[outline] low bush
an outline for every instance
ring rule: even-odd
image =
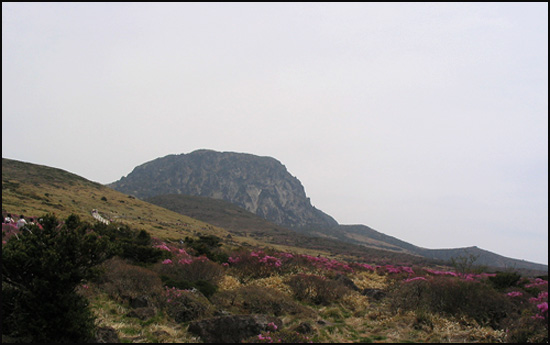
[[[145,296],[156,303],[163,292],[163,286],[160,277],[154,272],[148,269],[138,266],[132,265],[119,258],[113,258],[104,263],[104,273],[99,281],[101,288],[109,294],[114,299],[121,301],[129,301],[136,298]]]
[[[502,290],[512,287],[516,286],[521,279],[521,275],[515,272],[497,272],[496,276],[489,276],[489,281],[495,289]]]
[[[453,277],[444,277],[440,276],[427,279],[422,279],[398,282],[392,287],[388,298],[394,311],[400,309],[405,310],[424,311],[445,314],[451,316],[465,316],[470,317],[482,324],[491,326],[495,328],[509,315],[518,311],[508,297],[483,282],[469,281]]]
[[[319,305],[326,305],[335,302],[352,291],[346,287],[341,283],[337,281],[329,279],[323,276],[303,274],[299,274],[291,277],[287,280],[287,283],[291,289],[295,297],[299,300],[308,302]]]
[[[166,288],[164,294],[164,302],[163,307],[167,314],[179,323],[192,321],[198,318],[212,315],[213,311],[213,308],[208,299],[199,293],[187,290],[182,290],[174,288]]]
[[[219,237],[211,235],[203,235],[196,239],[186,237],[184,242],[188,247],[194,251],[197,256],[201,256],[203,255],[207,257],[211,260],[218,263],[222,263],[227,262],[229,256],[219,249],[223,245],[220,243],[221,239]]]
[[[243,250],[232,254],[228,259],[231,269],[230,273],[236,277],[242,282],[260,278],[266,278],[272,276],[281,272],[282,260],[274,256],[269,255],[262,251],[254,251],[250,252]]]
[[[541,320],[533,319],[533,317],[528,315],[528,313],[523,313],[520,317],[508,319],[505,325],[506,333],[506,341],[510,343],[548,343],[548,320]]]
[[[153,268],[160,276],[164,285],[170,287],[175,287],[179,289],[188,289],[195,288],[202,292],[205,296],[209,297],[217,291],[217,286],[224,275],[225,271],[222,266],[203,257],[195,258],[189,257],[178,262],[168,261],[155,265]]]
[[[150,234],[143,230],[138,231],[131,228],[126,225],[116,224],[112,223],[108,224],[99,223],[94,226],[96,226],[96,230],[100,235],[109,239],[112,250],[116,255],[122,258],[130,260],[136,264],[149,264],[157,262],[162,259],[167,257],[166,253],[152,246],[152,240]]]

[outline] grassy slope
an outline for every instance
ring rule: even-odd
[[[135,229],[148,231],[152,236],[168,240],[175,240],[182,239],[187,236],[212,235],[225,239],[230,233],[225,229],[132,197],[60,169],[2,158],[2,210],[16,215],[23,214],[27,217],[38,216],[51,212],[62,219],[73,213],[79,215],[83,221],[94,222],[91,211],[96,208],[104,218],[129,225]],[[285,243],[269,243],[269,237],[263,238],[258,236],[252,237],[245,232],[238,234],[233,233],[230,243],[249,246],[260,247],[270,246],[278,250],[314,254],[331,254],[320,246],[311,249],[296,247],[292,241]]]
[[[154,236],[169,239],[177,239],[197,233],[211,234],[223,237],[229,233],[225,230],[145,202],[126,195],[62,170],[53,168],[6,159],[2,159],[2,209],[15,215],[22,213],[28,217],[33,216],[40,216],[45,213],[52,212],[62,219],[73,213],[78,215],[85,221],[94,221],[91,215],[92,209],[97,209],[103,217],[117,222],[129,224],[137,229],[143,229],[149,232]]]
[[[270,222],[246,210],[226,201],[204,197],[173,194],[161,195],[146,199],[146,201],[171,210],[181,214],[185,214],[210,224],[224,228],[234,235],[243,236],[276,245],[292,246],[327,253],[343,255],[355,258],[363,258],[380,264],[402,262],[426,265],[433,264],[440,264],[440,261],[428,259],[407,253],[386,243],[374,244],[377,240],[372,240],[373,245],[369,246],[350,243],[333,238],[313,235],[307,235],[291,230]]]

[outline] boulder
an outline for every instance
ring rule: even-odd
[[[130,298],[129,300],[129,304],[131,308],[143,308],[150,307],[151,305],[150,299],[149,297],[144,295],[145,296],[139,296],[135,298]]]
[[[138,308],[130,310],[125,316],[129,317],[137,318],[141,320],[146,320],[151,318],[155,316],[156,315],[156,311],[154,308],[150,307],[145,307],[143,308]]]
[[[334,279],[334,280],[355,291],[361,291],[350,278],[344,275],[340,274],[338,274]]]
[[[191,333],[200,336],[203,342],[208,343],[238,343],[248,338],[259,334],[265,331],[274,331],[273,327],[268,325],[273,322],[279,329],[282,325],[282,320],[278,318],[266,315],[258,314],[251,315],[234,315],[220,316],[193,322],[190,323],[188,330]]]
[[[386,292],[383,291],[383,290],[371,288],[366,288],[360,293],[365,296],[366,296],[375,300],[380,300],[386,296]]]
[[[94,342],[99,343],[119,343],[120,341],[117,333],[115,329],[111,327],[99,327],[96,334],[96,338]]]

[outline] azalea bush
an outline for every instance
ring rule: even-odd
[[[230,273],[235,276],[243,282],[248,280],[269,277],[281,273],[283,264],[282,259],[272,255],[269,255],[262,251],[250,251],[242,250],[232,254],[228,259],[228,265],[231,269]]]
[[[186,249],[170,244],[170,245],[163,242],[158,242],[155,247],[167,253],[169,257],[161,262],[154,265],[153,269],[158,273],[162,280],[164,285],[181,289],[188,289],[195,288],[201,291],[205,296],[209,297],[217,291],[217,285],[226,272],[222,265],[212,261],[205,256],[196,257],[188,253]]]

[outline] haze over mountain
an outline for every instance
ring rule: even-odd
[[[410,254],[434,259],[447,260],[451,258],[473,256],[477,257],[476,264],[500,267],[508,267],[547,270],[547,266],[504,257],[476,247],[445,249],[430,249],[422,248],[377,231],[365,225],[340,225],[333,218],[312,206],[299,180],[290,174],[280,162],[270,157],[261,157],[245,153],[219,152],[208,150],[199,150],[188,154],[170,155],[137,166],[128,176],[108,185],[114,189],[140,198],[147,199],[156,204],[185,214],[202,203],[194,198],[195,206],[191,199],[159,198],[152,197],[174,194],[208,197],[228,201],[278,225],[306,234],[368,247]]]

